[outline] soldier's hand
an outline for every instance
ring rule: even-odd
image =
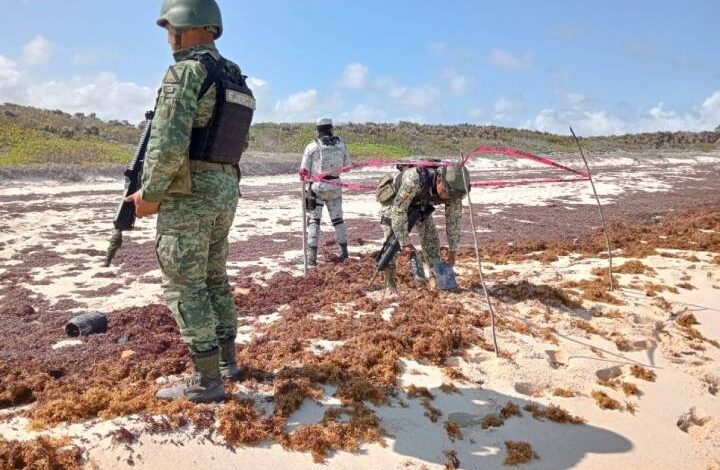
[[[415,247],[411,244],[409,244],[402,248],[402,253],[406,254],[409,258],[410,257],[414,255],[416,251]]]
[[[137,192],[129,196],[124,200],[127,202],[132,202],[135,207],[136,216],[139,218],[150,216],[158,213],[160,204],[152,202],[144,201],[142,198],[142,192]]]
[[[309,180],[310,176],[310,172],[306,169],[301,169],[298,174],[301,181],[304,181],[302,182]]]
[[[456,253],[452,251],[448,251],[447,259],[447,263],[450,267],[454,267],[456,260]]]

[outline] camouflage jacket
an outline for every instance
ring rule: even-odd
[[[410,243],[408,227],[408,213],[411,206],[416,203],[415,198],[422,192],[420,177],[417,171],[407,170],[400,175],[401,179],[396,195],[393,201],[385,211],[385,215],[390,219],[392,229],[401,246],[405,247]],[[460,245],[462,216],[462,199],[445,203],[445,223],[449,250],[456,253]]]
[[[198,101],[198,96],[207,73],[200,61],[188,58],[199,53],[210,53],[216,60],[221,56],[214,45],[200,45],[174,53],[176,64],[169,68],[163,80],[155,110],[155,115],[146,156],[142,182],[143,199],[150,202],[161,202],[169,194],[191,194],[191,184],[189,164],[189,148],[192,129],[196,127],[206,127],[212,118],[215,109],[216,95],[215,85]],[[239,67],[228,61],[229,72],[240,74]]]

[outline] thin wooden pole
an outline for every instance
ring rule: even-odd
[[[465,187],[468,188],[467,196],[469,207],[471,225],[473,234],[475,251],[477,262],[479,275],[481,284],[491,317],[492,335],[494,350],[496,357],[499,357],[499,351],[496,330],[496,315],[490,299],[483,272],[478,238],[475,224],[469,185],[465,176],[464,165],[464,155],[461,155],[461,160],[462,164],[460,169]]]
[[[304,275],[306,276],[308,272],[307,245],[308,238],[307,233],[308,229],[307,224],[307,214],[306,212],[307,208],[306,203],[307,192],[306,185],[305,181],[302,182],[301,199],[302,212],[303,228],[303,255]]]
[[[586,168],[589,180],[597,202],[607,247],[609,263],[608,271],[609,277],[610,291],[614,291],[613,268],[613,263],[612,248],[603,208],[592,176],[590,167],[581,144],[572,127],[570,127],[571,133],[577,145]]]

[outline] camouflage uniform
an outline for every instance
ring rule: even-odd
[[[398,180],[396,184],[397,190],[395,198],[381,210],[383,230],[386,238],[390,233],[394,233],[402,249],[410,243],[410,238],[408,228],[408,213],[411,207],[416,204],[436,205],[429,201],[418,200],[422,193],[421,180],[417,171],[413,168],[404,171],[397,176]],[[440,243],[435,223],[431,215],[424,220],[418,221],[415,226],[420,237],[424,262],[431,266],[440,261]],[[456,253],[460,245],[462,216],[462,200],[445,203],[445,223],[449,250]]]
[[[198,94],[207,74],[203,65],[198,60],[188,60],[193,54],[208,53],[218,60],[220,54],[213,45],[201,45],[174,53],[177,63],[167,71],[159,96],[148,149],[143,177],[143,198],[148,201],[161,203],[157,224],[156,253],[164,277],[163,290],[164,296],[178,323],[182,338],[194,354],[216,349],[219,342],[236,336],[237,315],[226,272],[226,261],[228,253],[228,235],[234,219],[239,197],[239,169],[230,165],[210,164],[188,160],[191,129],[207,126],[213,115],[216,98],[215,85],[198,101]],[[236,65],[229,62],[228,73],[240,73]]]
[[[342,203],[342,189],[338,184],[340,180],[336,171],[343,166],[351,164],[351,158],[343,141],[335,136],[338,142],[333,145],[326,145],[319,138],[309,144],[305,149],[300,169],[309,171],[310,175],[326,174],[332,178],[327,182],[323,181],[312,183],[311,190],[315,193],[317,206],[308,216],[308,247],[317,248],[319,244],[320,226],[324,206],[327,206],[330,218],[335,230],[335,238],[339,245],[347,244],[347,231],[343,216]]]

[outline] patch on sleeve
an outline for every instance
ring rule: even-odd
[[[183,82],[185,75],[187,71],[185,68],[179,68],[175,66],[171,66],[168,70],[164,79],[163,80],[163,85],[179,85]]]
[[[177,91],[178,87],[175,85],[169,85],[165,84],[164,86],[163,84],[162,92],[163,96],[174,96]]]

